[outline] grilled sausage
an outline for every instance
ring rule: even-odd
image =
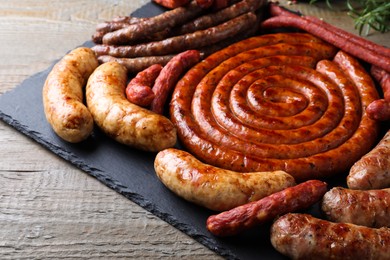
[[[159,56],[182,52],[189,49],[198,49],[224,40],[234,35],[240,34],[243,31],[247,30],[255,24],[257,20],[257,16],[251,12],[248,12],[219,25],[187,34],[175,36],[159,41],[150,42],[134,45],[125,45],[121,46],[102,44],[104,45],[94,45],[92,48],[98,56],[103,55],[110,55],[116,57],[121,57],[128,58],[144,56]]]
[[[93,119],[88,109],[83,103],[83,95],[84,87],[90,75],[99,64],[93,52],[89,48],[81,47],[71,51],[66,55],[56,64],[50,72],[44,84],[42,95],[45,115],[47,120],[50,124],[57,135],[66,141],[73,143],[81,142],[87,138],[92,133],[93,127]]]
[[[324,195],[321,206],[322,210],[330,221],[339,222],[351,223],[353,224],[379,228],[380,227],[390,227],[390,188],[379,190],[353,190],[340,187],[334,187]]]
[[[174,87],[182,74],[191,67],[195,64],[199,62],[201,57],[199,51],[195,50],[188,50],[174,56],[162,69],[158,76],[157,76],[154,84],[152,90],[156,97],[152,100],[150,109],[154,112],[159,114],[163,114],[165,105],[168,98],[172,93]]]
[[[111,45],[126,44],[133,43],[138,40],[147,35],[164,30],[167,26],[171,27],[175,27],[177,25],[182,24],[192,19],[202,13],[203,9],[197,5],[195,0],[193,0],[187,5],[176,8],[155,16],[154,16],[139,23],[133,24],[129,26],[122,29],[111,32],[104,35],[102,40],[103,44],[113,44]]]
[[[321,181],[315,180],[310,180],[305,182],[272,194],[257,201],[245,204],[219,214],[210,216],[207,220],[207,229],[213,234],[217,236],[231,236],[265,223],[271,221],[278,216],[288,213],[306,209],[308,208],[320,200],[327,190],[327,184]]]
[[[354,189],[361,189],[365,190],[370,189],[377,189],[386,188],[390,187],[390,130],[388,130],[384,137],[381,140],[370,152],[365,155],[352,166],[347,177],[347,184],[349,188]]]
[[[159,64],[154,64],[138,73],[135,77],[131,79],[126,88],[126,96],[129,101],[133,103],[142,107],[149,107],[155,97],[153,90],[152,92],[152,87],[156,79],[160,73],[163,67]]]
[[[125,90],[127,79],[127,71],[125,67],[115,62],[108,62],[99,66],[90,77],[87,84],[86,93],[86,98],[87,104],[96,123],[107,135],[119,142],[141,150],[156,152],[175,145],[176,141],[176,129],[168,118],[154,113],[148,110],[133,104],[126,99]]]
[[[176,86],[172,98],[170,108],[171,118],[178,129],[178,135],[183,146],[201,160],[218,167],[240,172],[247,171],[266,171],[283,170],[293,175],[297,182],[315,178],[325,178],[345,171],[365,153],[371,149],[378,135],[378,123],[370,119],[361,111],[370,103],[379,97],[372,80],[356,60],[346,54],[338,52],[337,57],[332,63],[332,73],[347,86],[340,89],[338,83],[329,75],[312,67],[314,62],[294,57],[303,53],[316,62],[334,57],[336,49],[315,37],[304,34],[273,34],[254,37],[239,42],[209,56],[189,70]],[[324,67],[329,67],[326,63],[322,62]],[[351,70],[352,74],[345,71]]]
[[[390,253],[390,228],[384,228],[377,229],[346,223],[335,223],[319,219],[307,214],[289,213],[281,217],[274,222],[271,228],[271,243],[276,250],[292,259],[336,259],[348,260],[363,259],[378,260],[389,259]]]
[[[157,176],[165,186],[179,196],[191,202],[216,211],[228,210],[237,206],[260,199],[273,193],[282,190],[295,184],[294,178],[288,174],[282,171],[268,172],[260,172],[240,173],[227,170],[208,165],[201,162],[187,152],[173,148],[169,148],[158,153],[155,159],[154,165]]]
[[[174,55],[154,56],[141,57],[129,58],[118,58],[111,56],[107,55],[103,55],[98,57],[98,61],[101,63],[112,62],[117,62],[124,66],[125,66],[129,73],[137,73],[153,65],[154,64],[159,64],[163,66],[167,63],[172,59]]]

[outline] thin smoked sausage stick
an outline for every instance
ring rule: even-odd
[[[195,0],[192,0],[188,5],[176,8],[155,16],[151,18],[136,24],[131,25],[122,29],[111,32],[104,35],[102,40],[103,44],[113,44],[111,45],[129,44],[134,42],[146,35],[147,35],[161,31],[167,27],[174,27],[177,25],[182,24],[196,17],[204,11],[203,9],[198,6]]]
[[[323,21],[313,18],[307,18],[292,14],[280,15],[269,18],[262,22],[261,25],[262,29],[267,29],[285,27],[291,27],[298,28],[314,35],[328,42],[350,54],[367,62],[382,68],[387,71],[390,71],[390,61],[389,50],[382,46],[366,41],[362,44],[363,39],[358,41],[354,40],[357,36],[353,36],[345,32],[346,33],[341,34],[339,29]],[[382,50],[384,51],[377,51]]]
[[[150,42],[142,44],[125,46],[101,45],[94,45],[92,48],[98,56],[103,55],[110,55],[116,57],[123,57],[130,58],[135,57],[168,55],[174,53],[178,53],[190,49],[198,49],[219,42],[248,29],[256,23],[257,17],[254,13],[248,12],[224,23],[210,28],[183,35],[173,37],[162,40],[163,41]]]

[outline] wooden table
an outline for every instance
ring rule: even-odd
[[[210,250],[96,180],[67,162],[61,159],[3,122],[0,122],[0,251],[1,259],[48,258],[103,258],[107,259],[124,258],[184,258],[219,259],[220,257]],[[20,0],[16,1],[0,0],[0,94],[12,89],[30,76],[47,68],[55,60],[60,58],[68,51],[90,39],[97,23],[121,15],[127,15],[150,0]],[[354,32],[352,20],[343,13],[297,3],[288,7],[323,17],[345,29]],[[384,34],[375,33],[368,38],[381,44],[389,46],[390,33]]]

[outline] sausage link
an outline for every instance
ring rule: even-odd
[[[369,117],[375,120],[382,121],[390,121],[390,73],[376,66],[372,66],[370,71],[373,78],[377,81],[383,92],[383,99],[375,100],[367,107],[366,111]]]
[[[62,58],[59,62],[55,64],[45,81],[42,93],[45,116],[48,121],[57,135],[66,141],[73,143],[81,142],[87,138],[92,133],[93,127],[93,119],[88,109],[83,103],[83,90],[88,78],[98,65],[98,61],[91,49],[85,47],[81,47],[73,50]]]
[[[197,5],[195,0],[192,0],[189,4],[184,6],[173,9],[158,15],[152,17],[139,23],[131,25],[122,29],[107,33],[102,40],[103,44],[113,45],[128,44],[136,41],[143,37],[153,33],[161,31],[168,27],[174,27],[180,24],[182,24],[196,17],[202,13],[204,10]]]
[[[179,35],[197,31],[198,30],[203,30],[215,26],[219,24],[227,21],[245,13],[250,12],[255,12],[266,4],[266,1],[262,0],[242,0],[227,7],[218,11],[211,12],[203,15],[181,26],[174,31]]]
[[[390,72],[388,72],[376,66],[371,66],[370,72],[373,77],[379,84],[382,89],[384,98],[386,101],[390,102]]]
[[[366,111],[367,114],[371,119],[384,122],[386,121],[390,121],[390,101],[388,101],[384,99],[379,99],[374,101],[367,106]]]
[[[207,229],[213,234],[217,236],[231,236],[265,223],[271,221],[278,216],[288,213],[306,209],[308,208],[320,200],[327,190],[327,184],[317,180],[310,180],[289,188],[287,188],[256,201],[248,203],[218,214],[210,216],[207,220]]]
[[[122,65],[127,69],[129,74],[137,73],[153,65],[154,64],[159,64],[163,66],[169,62],[174,56],[175,55],[153,56],[144,57],[130,58],[118,58],[111,56],[107,55],[103,55],[98,57],[98,61],[101,63],[112,62],[116,62]]]
[[[380,227],[390,227],[390,188],[379,190],[353,190],[340,187],[334,187],[324,195],[321,207],[326,216],[330,221],[337,222],[351,223],[353,224],[379,228]]]
[[[123,144],[142,150],[156,152],[175,145],[176,141],[176,129],[168,118],[154,113],[148,110],[131,103],[126,99],[125,90],[127,79],[127,71],[125,67],[115,62],[108,62],[99,66],[90,77],[87,84],[86,93],[86,98],[87,104],[96,123],[108,136]]]
[[[188,71],[175,87],[170,107],[171,117],[178,130],[181,143],[192,153],[201,160],[219,167],[237,171],[264,171],[283,170],[293,175],[298,182],[315,178],[325,178],[335,174],[344,172],[365,153],[371,149],[378,135],[378,123],[368,118],[362,111],[374,100],[378,98],[378,94],[369,76],[353,57],[339,52],[335,61],[321,61],[316,69],[309,67],[314,63],[303,64],[304,58],[300,66],[291,56],[290,63],[282,64],[276,63],[289,60],[281,57],[305,54],[316,61],[332,58],[337,51],[334,47],[321,41],[317,38],[299,34],[274,34],[254,37],[232,45],[208,57]],[[285,111],[297,111],[296,116],[291,114],[287,117],[281,114],[271,115],[277,111],[278,106]],[[281,93],[281,89],[286,90],[288,86],[300,86]],[[351,69],[353,76],[344,71]],[[283,99],[280,95],[293,95]],[[267,58],[272,63],[264,63]],[[262,102],[266,97],[269,102]]]
[[[284,255],[292,259],[323,259],[348,260],[361,259],[380,260],[389,259],[390,253],[390,228],[384,228],[377,229],[346,223],[335,223],[313,217],[307,214],[289,213],[276,220],[271,227],[271,243],[275,249]]]
[[[127,99],[131,102],[142,107],[146,107],[150,106],[152,102],[155,97],[152,87],[156,79],[160,73],[163,67],[159,64],[154,64],[138,73],[135,77],[131,79],[127,86],[125,91]]]
[[[215,211],[219,211],[228,210],[251,201],[256,201],[273,193],[282,190],[295,184],[294,178],[290,175],[282,171],[268,172],[261,172],[239,173],[215,167],[201,162],[187,152],[173,148],[169,148],[158,153],[155,159],[154,165],[156,173],[158,177],[166,187],[179,196],[189,201]]]
[[[172,92],[177,82],[184,72],[195,64],[200,61],[200,55],[199,51],[195,50],[189,50],[178,54],[174,57],[165,65],[156,79],[155,83],[152,88],[155,95],[155,97],[152,101],[150,110],[161,115],[164,111],[165,104],[168,97]]]
[[[384,137],[380,141],[372,150],[365,155],[352,166],[347,177],[347,184],[349,188],[354,189],[361,189],[365,190],[369,189],[373,189],[390,188],[390,130],[388,130]]]
[[[221,41],[248,29],[256,23],[258,17],[254,14],[250,12],[246,13],[219,25],[206,29],[182,35],[172,37],[159,41],[143,43],[143,44],[121,46],[107,45],[106,44],[93,46],[92,48],[98,56],[103,55],[110,55],[116,57],[123,57],[130,58],[134,57],[167,55],[169,54],[182,52],[189,49],[198,49]]]

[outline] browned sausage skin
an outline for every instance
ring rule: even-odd
[[[272,220],[278,216],[288,213],[306,209],[320,200],[327,190],[327,184],[317,180],[310,180],[289,188],[287,188],[256,201],[248,203],[218,214],[210,216],[207,220],[207,229],[213,234],[217,236],[232,236],[244,231]]]
[[[165,186],[179,196],[191,202],[216,211],[228,210],[237,206],[260,199],[273,193],[294,185],[295,181],[292,176],[282,171],[266,172],[259,172],[239,173],[215,167],[201,162],[187,152],[173,148],[169,148],[158,153],[155,159],[154,165],[157,176]]]
[[[45,116],[57,135],[66,141],[73,143],[81,142],[91,135],[93,128],[93,119],[87,107],[83,104],[84,88],[90,75],[99,64],[92,50],[83,46],[72,51],[61,59],[53,68],[49,74],[45,82],[42,93]]]
[[[390,227],[390,188],[378,190],[353,190],[340,187],[333,188],[324,195],[321,206],[322,210],[330,221],[349,223],[371,227]]]
[[[235,171],[263,171],[282,170],[292,174],[298,182],[315,178],[325,178],[338,173],[345,172],[357,160],[372,148],[378,134],[378,123],[368,118],[363,111],[369,103],[378,98],[378,94],[371,79],[358,62],[345,53],[338,52],[334,60],[322,63],[316,68],[311,67],[318,61],[333,58],[337,50],[333,47],[312,36],[305,34],[273,34],[253,37],[230,46],[209,56],[186,73],[176,86],[170,106],[171,118],[177,127],[180,140],[187,149],[202,161]],[[298,111],[296,115],[274,114],[278,111]],[[309,56],[304,64],[305,59],[294,59],[294,55],[302,55]],[[289,85],[302,86],[282,92]],[[346,87],[340,88],[338,82],[342,82]],[[314,62],[308,61],[311,56]],[[327,75],[326,70],[332,71]],[[330,75],[336,75],[336,79]]]
[[[86,93],[86,98],[87,104],[96,123],[107,135],[119,142],[141,150],[156,152],[175,145],[176,141],[176,129],[168,118],[154,113],[146,109],[131,103],[126,99],[125,90],[127,79],[127,71],[125,67],[115,62],[108,62],[99,66],[90,77],[87,84]]]
[[[380,141],[371,151],[366,154],[354,164],[351,168],[347,177],[347,184],[349,188],[354,189],[361,189],[365,190],[369,189],[373,189],[390,188],[390,130],[388,130],[384,137]]]
[[[281,217],[274,222],[271,228],[271,242],[276,250],[292,259],[341,259],[345,260],[368,259],[376,260],[389,259],[390,253],[390,228],[384,228],[377,229],[345,223],[335,223],[319,219],[307,214],[289,213]]]

